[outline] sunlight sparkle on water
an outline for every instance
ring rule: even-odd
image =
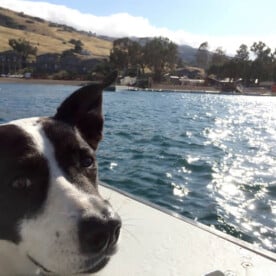
[[[224,152],[224,157],[213,164],[212,171],[212,179],[207,186],[216,201],[218,205],[218,213],[223,215],[224,220],[230,225],[243,232],[252,233],[256,238],[261,238],[261,233],[267,233],[273,231],[270,227],[262,227],[263,223],[268,218],[264,215],[256,218],[256,212],[262,213],[264,208],[272,213],[276,214],[276,202],[268,201],[264,201],[268,192],[268,187],[274,183],[271,180],[271,176],[276,174],[276,152],[275,148],[276,134],[276,112],[274,112],[275,106],[272,106],[267,99],[260,99],[263,101],[267,101],[264,110],[257,109],[259,102],[252,102],[252,107],[239,105],[239,111],[233,105],[233,109],[229,111],[228,116],[218,116],[215,120],[213,127],[209,127],[204,130],[203,134],[207,139],[204,145],[212,145]],[[269,248],[273,248],[272,236],[261,240]],[[274,225],[271,220],[270,225]]]
[[[188,155],[186,159],[189,164],[195,163],[196,162],[200,160],[201,159],[197,156],[194,156]]]
[[[189,170],[185,167],[180,167],[182,168],[178,170],[179,173],[190,174],[191,172],[191,170]]]
[[[166,175],[167,178],[172,178],[172,174],[167,172]]]
[[[110,168],[109,166],[110,170],[113,170],[116,166],[117,168],[118,164],[114,162],[111,162],[110,164]]]
[[[181,185],[175,184],[177,183],[172,182],[171,184],[173,187],[173,193],[175,196],[182,197],[187,196],[189,193],[189,189]]]

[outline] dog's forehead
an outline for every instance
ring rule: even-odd
[[[58,120],[50,118],[44,118],[41,122],[43,130],[43,132],[49,140],[57,152],[61,149],[65,147],[68,147],[68,149],[76,149],[81,147],[85,148],[85,146],[88,150],[88,148],[92,150],[88,144],[84,139],[76,127]]]
[[[39,137],[38,131],[34,130],[39,126],[38,118],[34,118],[32,119],[12,121],[7,124],[0,125],[0,141],[1,153],[7,152],[10,156],[25,155],[29,151],[34,151],[34,149],[40,151],[35,142],[34,136]]]
[[[48,140],[51,142],[52,146],[56,146],[58,140],[62,144],[66,143],[67,145],[69,144],[73,147],[77,147],[81,146],[88,147],[87,143],[83,140],[80,134],[76,128],[72,127],[67,124],[51,118],[45,117],[34,117],[32,118],[28,118],[11,121],[8,125],[15,126],[21,130],[21,136],[28,136],[32,141],[35,146],[40,153],[44,153],[46,149]]]
[[[7,125],[13,126],[18,129],[21,133],[20,137],[18,138],[22,139],[22,135],[24,137],[28,137],[29,141],[31,139],[32,144],[36,147],[37,151],[41,153],[43,152],[44,145],[43,140],[43,135],[41,131],[41,118],[35,117],[32,118],[22,119],[12,121]],[[25,143],[23,139],[20,144],[26,144],[26,141]]]

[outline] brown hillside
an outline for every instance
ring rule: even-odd
[[[91,56],[100,58],[109,56],[110,51],[112,47],[112,42],[99,38],[90,33],[77,31],[73,28],[63,25],[52,23],[36,17],[29,16],[23,13],[14,12],[0,7],[0,52],[11,49],[8,43],[9,39],[16,38],[14,39],[23,38],[31,42],[32,45],[38,48],[38,55],[46,53],[61,53],[65,50],[72,49],[73,45],[69,43],[70,39],[80,40],[84,44],[83,49],[89,53],[87,57],[91,58]]]

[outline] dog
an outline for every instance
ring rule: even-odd
[[[116,250],[122,224],[120,217],[113,209],[109,202],[101,197],[98,190],[99,181],[97,172],[96,151],[99,143],[102,138],[103,127],[102,100],[103,89],[115,81],[117,73],[113,73],[100,82],[91,84],[81,87],[61,103],[54,117],[45,117],[21,119],[0,125],[0,249],[0,275],[6,275],[3,266],[11,270],[11,266],[18,267],[22,274],[24,269],[19,263],[19,258],[12,255],[16,252],[25,260],[44,274],[64,275],[95,272],[104,267]]]

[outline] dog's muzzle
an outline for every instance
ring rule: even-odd
[[[85,273],[94,273],[98,271],[105,266],[108,262],[111,256],[116,253],[116,245],[119,238],[121,228],[122,224],[120,217],[115,212],[111,215],[102,215],[102,217],[87,216],[80,219],[78,225],[78,235],[80,250],[81,253],[87,256],[87,258],[83,264],[81,269],[74,272],[74,274]],[[46,275],[50,275],[55,274],[54,272],[43,265],[34,258],[28,255],[29,260],[36,265],[40,269],[42,273]]]
[[[117,214],[113,214],[112,217],[105,215],[101,217],[92,217],[82,218],[79,222],[78,229],[78,233],[81,252],[85,254],[93,254],[97,255],[102,254],[109,256],[115,253],[116,244],[118,240],[122,223],[120,218]]]

